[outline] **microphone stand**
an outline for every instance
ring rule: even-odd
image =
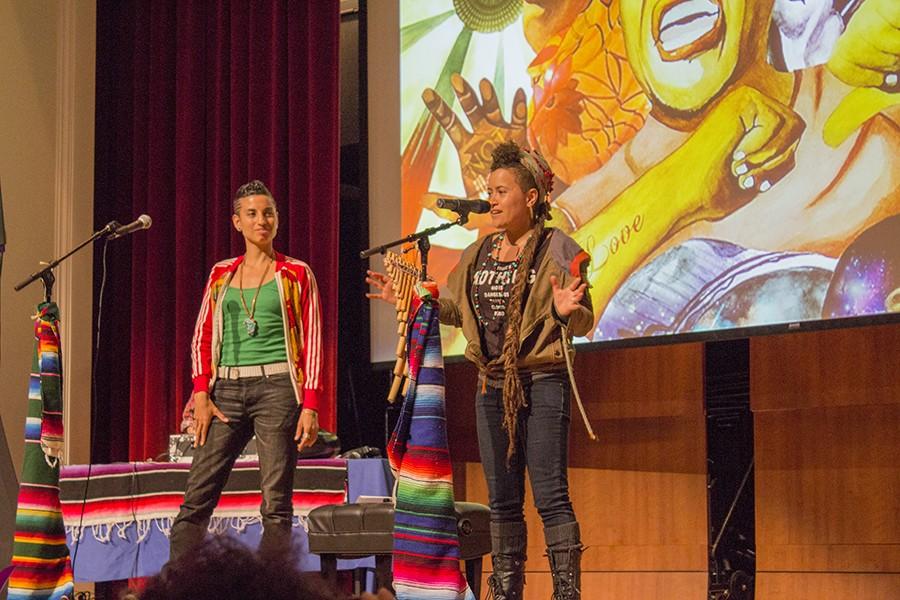
[[[431,246],[429,237],[439,232],[458,225],[463,225],[468,222],[469,212],[459,212],[459,218],[455,221],[451,221],[413,233],[403,238],[377,246],[368,249],[360,252],[360,258],[365,259],[377,254],[384,254],[387,249],[403,244],[412,242],[416,242],[420,251],[421,263],[421,281],[427,280],[427,257]]]
[[[49,303],[52,299],[52,289],[55,282],[55,276],[52,270],[62,262],[85,246],[93,242],[103,236],[111,233],[121,226],[117,221],[112,221],[103,228],[95,232],[86,240],[62,256],[47,263],[41,263],[47,265],[40,270],[33,273],[26,279],[14,286],[15,291],[20,291],[38,279],[42,281],[45,293],[45,302]]]
[[[427,281],[427,275],[428,253],[431,247],[430,236],[458,225],[463,225],[468,222],[469,211],[461,211],[456,221],[450,221],[414,233],[400,239],[370,248],[360,252],[360,259],[366,259],[377,254],[384,254],[387,249],[400,245],[416,241],[420,252],[421,267],[420,274],[420,281]],[[385,428],[385,440],[389,437],[391,428],[392,412],[399,412],[400,407],[390,401],[386,407],[384,424]],[[405,343],[408,344],[408,338]]]

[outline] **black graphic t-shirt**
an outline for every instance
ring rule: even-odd
[[[500,356],[505,338],[507,305],[511,288],[516,278],[514,261],[499,261],[492,254],[494,238],[490,238],[481,246],[476,262],[477,267],[473,277],[471,290],[473,303],[476,309],[476,316],[479,320],[482,351],[489,360]],[[532,268],[529,274],[522,300],[522,307],[524,307],[537,272]],[[539,265],[546,250],[546,234],[542,239],[532,265]]]

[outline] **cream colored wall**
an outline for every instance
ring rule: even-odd
[[[386,59],[386,57],[400,57],[399,14],[399,3],[393,0],[367,0],[367,59],[368,81],[367,108],[368,118],[369,228],[371,244],[383,243],[400,237],[400,195],[401,185],[400,136],[399,59]],[[396,343],[396,312],[384,302],[370,302],[372,360],[393,363]],[[377,255],[370,259],[370,269],[383,271],[383,256]]]
[[[96,30],[96,4],[88,0],[0,0],[0,175],[7,240],[0,290],[0,415],[17,477],[21,468],[27,384],[33,340],[31,315],[44,294],[39,282],[18,293],[12,287],[38,267],[38,261],[58,256],[90,235],[93,223],[94,97]],[[66,410],[67,463],[79,463],[89,461],[92,280],[92,256],[89,247],[58,269],[54,297],[61,307]]]

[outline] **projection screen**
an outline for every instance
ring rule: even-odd
[[[497,0],[404,0],[369,3],[369,98],[372,241],[384,241],[455,217],[435,206],[437,197],[484,198],[492,147],[508,138],[541,151],[556,174],[550,225],[568,232],[592,257],[588,278],[597,321],[591,334],[578,342],[605,342],[792,324],[886,314],[900,309],[900,169],[897,165],[900,140],[900,29],[888,19],[896,0]],[[464,248],[491,231],[488,215],[475,215],[466,226],[434,237],[429,272],[442,285]],[[390,310],[378,308],[373,323],[373,360],[391,360],[396,342]],[[464,343],[458,330],[443,330],[445,355],[461,354]]]

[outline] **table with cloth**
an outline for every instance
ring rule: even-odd
[[[168,534],[182,500],[190,464],[130,462],[101,465],[75,465],[62,468],[60,476],[60,496],[70,552],[76,581],[98,582],[156,575],[168,558],[169,549]],[[393,478],[384,459],[314,459],[298,461],[295,473],[293,498],[295,517],[293,538],[301,570],[314,571],[319,569],[319,558],[309,553],[304,520],[309,511],[317,506],[354,502],[361,495],[385,496],[391,493]],[[234,467],[210,524],[210,531],[230,534],[255,549],[261,538],[259,477],[258,462],[237,462]],[[338,569],[348,569],[375,565],[370,559],[339,561]]]

